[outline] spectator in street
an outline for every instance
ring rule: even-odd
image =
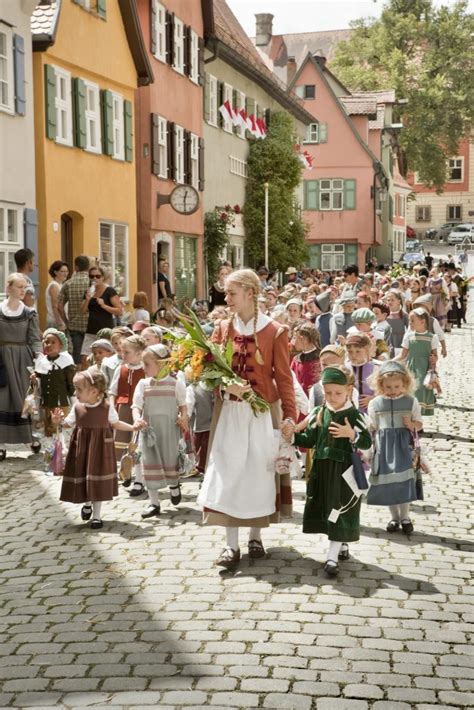
[[[269,270],[266,266],[262,266],[258,269],[257,274],[259,278],[262,290],[265,291],[268,289],[271,289],[271,284],[268,283],[269,274]]]
[[[74,261],[74,274],[64,285],[61,290],[58,297],[58,312],[62,320],[66,325],[67,331],[72,344],[72,353],[73,359],[76,365],[80,364],[81,360],[81,351],[87,324],[88,317],[87,313],[81,313],[81,306],[89,285],[89,258],[85,255],[78,255]],[[65,308],[67,303],[67,315]]]
[[[23,302],[27,307],[36,309],[36,297],[34,285],[30,275],[34,270],[34,253],[28,248],[22,248],[15,252],[14,257],[17,273],[20,273],[24,278],[27,285]]]
[[[359,269],[356,264],[352,264],[345,267],[343,272],[344,276],[345,284],[343,288],[342,293],[349,291],[356,293],[361,290],[363,282],[359,277]]]
[[[140,291],[134,294],[132,306],[134,310],[133,310],[130,321],[133,324],[139,321],[145,321],[150,322],[150,314],[148,298],[146,292]]]
[[[97,338],[97,332],[103,328],[114,328],[114,316],[118,316],[122,314],[122,305],[119,297],[115,289],[106,283],[106,272],[101,266],[93,266],[89,270],[90,287],[86,291],[80,309],[83,315],[88,314],[86,331],[81,350],[81,360],[84,367],[86,366],[86,361],[91,351],[90,349],[92,344]]]
[[[225,278],[232,272],[232,267],[227,264],[222,264],[219,268],[217,274],[217,281],[211,285],[209,293],[209,313],[215,308],[219,306],[226,306],[224,286]]]
[[[429,271],[431,269],[433,265],[434,259],[429,251],[426,255],[425,258],[425,263]]]
[[[169,267],[169,263],[164,257],[160,257],[158,264],[158,298],[159,302],[162,298],[173,298],[173,294],[171,289],[171,285],[168,277]]]
[[[69,269],[67,263],[61,260],[56,260],[51,265],[48,272],[52,279],[48,285],[45,292],[45,299],[47,315],[46,324],[48,328],[56,328],[64,332],[66,325],[59,312],[58,303],[59,295],[64,282],[68,279]]]

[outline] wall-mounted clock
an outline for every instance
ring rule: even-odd
[[[194,213],[199,208],[199,193],[194,187],[182,184],[184,185],[177,185],[170,194],[169,199],[170,204],[175,211],[181,214],[186,215]]]

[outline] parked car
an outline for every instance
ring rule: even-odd
[[[426,230],[425,235],[426,238],[431,240],[446,241],[449,234],[452,230],[454,228],[460,224],[460,220],[445,223],[439,227]]]
[[[463,243],[466,239],[472,243],[474,242],[474,225],[470,223],[460,224],[453,228],[449,234],[447,240],[449,245],[454,245]]]
[[[418,252],[423,253],[424,250],[421,241],[420,241],[416,239],[407,239],[406,244],[406,252],[409,253],[414,252]]]
[[[411,227],[407,225],[406,230],[406,235],[407,239],[416,239],[417,235],[416,230]]]
[[[403,266],[411,266],[417,264],[424,264],[424,256],[423,252],[419,251],[407,251],[403,253],[399,260],[399,264]]]

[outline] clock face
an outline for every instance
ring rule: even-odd
[[[174,210],[182,214],[192,214],[199,208],[199,195],[194,187],[187,185],[178,185],[172,192],[170,196],[170,203]]]

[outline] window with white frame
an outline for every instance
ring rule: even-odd
[[[237,91],[237,105],[236,107],[238,111],[245,110],[246,97],[245,93],[241,91]],[[246,127],[243,122],[238,125],[237,134],[240,138],[245,139],[246,137]]]
[[[421,205],[416,206],[415,218],[417,222],[429,222],[431,219],[431,206]]]
[[[343,203],[344,181],[341,179],[320,179],[320,210],[343,210]]]
[[[12,31],[10,27],[0,22],[0,110],[10,113],[14,113],[14,95],[13,60],[12,37]]]
[[[64,145],[73,146],[73,141],[72,99],[71,84],[71,74],[65,70],[55,67],[56,85],[56,95],[55,99],[56,113],[56,142]]]
[[[117,159],[124,160],[125,156],[124,147],[124,119],[123,106],[124,102],[123,97],[119,94],[112,92],[113,110],[113,157]]]
[[[248,174],[247,169],[247,162],[233,156],[229,156],[230,164],[230,172],[243,178],[247,178]]]
[[[155,13],[155,22],[152,30],[154,33],[154,43],[156,48],[154,54],[157,59],[163,62],[166,62],[166,10],[163,4],[157,0],[153,0]]]
[[[174,50],[173,67],[178,73],[184,74],[184,25],[182,21],[175,17],[174,22]]]
[[[158,134],[159,156],[159,177],[164,178],[168,178],[168,162],[167,139],[167,120],[162,117],[158,117]]]
[[[23,246],[23,207],[19,205],[10,203],[0,202],[0,293],[4,295],[6,281],[8,274],[17,271],[14,259],[15,252]]]
[[[319,143],[319,123],[310,123],[307,128],[307,134],[306,138],[304,142],[307,143]]]
[[[218,108],[217,101],[218,85],[218,81],[216,77],[212,75],[208,75],[208,112],[208,123],[213,126],[218,126]]]
[[[232,107],[233,101],[233,89],[231,85],[224,83],[223,94],[223,102],[228,101],[230,106]],[[233,124],[231,118],[225,118],[223,124],[223,130],[229,133],[233,133]]]
[[[128,225],[106,221],[101,221],[99,226],[100,246],[100,265],[108,270],[110,274],[110,282],[122,299],[128,299]]]
[[[176,124],[175,125],[175,170],[176,182],[181,184],[184,183],[185,174],[184,145],[185,142],[184,137],[184,128]]]
[[[190,50],[191,65],[190,66],[190,80],[197,84],[199,81],[199,38],[197,33],[193,29],[190,32],[191,45]]]
[[[325,271],[338,270],[343,268],[345,261],[345,244],[321,244],[321,269]]]
[[[100,102],[100,94],[98,85],[87,81],[85,81],[86,102],[85,106],[86,128],[86,150],[97,153],[101,153],[101,125]]]
[[[199,189],[199,137],[191,132],[190,149],[191,177],[191,184],[195,189]]]
[[[448,205],[447,208],[447,220],[451,221],[452,220],[461,220],[462,218],[462,205]]]
[[[448,182],[461,182],[463,179],[464,157],[455,157],[449,159],[448,164]]]

